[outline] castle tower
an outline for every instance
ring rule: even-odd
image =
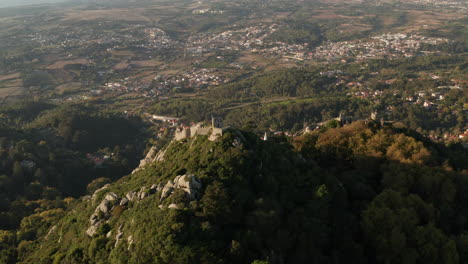
[[[309,125],[305,118],[304,117],[303,126],[303,130],[306,130],[309,126]]]
[[[345,117],[343,112],[340,112],[339,115],[338,120],[340,123],[344,123],[345,119],[344,121]]]
[[[223,136],[224,129],[225,129],[223,125],[223,119],[220,117],[213,117],[212,115],[212,122],[211,133],[209,136],[209,140],[213,141],[222,136]]]
[[[212,115],[212,128],[223,128],[223,119],[220,117],[213,117]]]

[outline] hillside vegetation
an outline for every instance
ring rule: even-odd
[[[42,226],[38,219],[46,219],[50,220],[63,215],[73,199],[84,195],[88,192],[92,192],[104,184],[128,174],[138,163],[139,157],[145,146],[145,128],[137,118],[127,118],[111,113],[105,113],[98,109],[74,105],[58,106],[51,104],[32,102],[15,103],[0,106],[0,263],[16,263],[16,259],[21,256],[19,248],[23,247],[27,241],[35,240],[43,228],[48,228],[47,224]],[[105,127],[98,126],[103,123]]]
[[[323,129],[292,139],[275,137],[263,142],[255,134],[232,130],[218,140],[213,142],[202,136],[171,143],[159,153],[157,161],[138,172],[127,176],[89,196],[71,202],[66,212],[46,211],[23,220],[18,235],[29,231],[35,235],[25,238],[4,230],[1,240],[3,248],[8,248],[8,242],[21,239],[18,248],[18,258],[24,263],[309,263],[345,263],[352,259],[354,263],[462,263],[468,260],[467,243],[468,212],[464,207],[467,201],[466,190],[468,175],[466,168],[467,152],[457,145],[449,148],[426,141],[417,132],[371,123],[356,122],[343,127]]]

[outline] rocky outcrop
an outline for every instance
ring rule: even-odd
[[[55,224],[54,226],[52,226],[46,235],[45,237],[46,241],[50,235],[56,231],[57,227]]]
[[[193,175],[184,175],[180,176],[177,176],[173,181],[169,180],[166,185],[162,188],[162,191],[160,199],[161,201],[165,199],[170,195],[177,189],[180,189],[184,191],[189,195],[190,199],[194,199],[198,197],[199,192],[202,187],[201,183],[198,178],[197,178]]]
[[[109,184],[107,184],[105,185],[94,192],[91,198],[93,202],[96,200],[97,196],[98,193],[106,189],[111,185]]]
[[[176,204],[172,203],[167,207],[170,209],[179,209],[179,208]]]
[[[98,226],[96,225],[92,225],[87,229],[86,234],[91,237],[97,233]]]
[[[105,214],[109,214],[111,209],[115,203],[115,201],[119,199],[119,198],[115,193],[111,192],[109,193],[108,193],[98,206],[97,209],[99,211]]]
[[[151,147],[145,158],[141,160],[139,166],[131,173],[133,174],[141,170],[145,170],[143,169],[148,165],[158,161],[163,161],[166,151],[172,143],[171,141],[167,147],[158,151],[157,150],[155,146]]]
[[[131,191],[127,193],[125,197],[130,201],[133,201],[135,199],[136,193],[136,192]]]
[[[127,241],[128,246],[128,250],[130,250],[133,243],[134,243],[133,236],[129,235],[131,236],[128,236]]]
[[[153,194],[159,192],[163,189],[164,185],[161,183],[157,184],[158,185],[154,184],[150,187],[150,192]]]
[[[163,186],[162,193],[160,199],[161,201],[168,197],[174,190],[174,182],[171,180],[170,179],[164,187]]]
[[[128,204],[129,200],[126,198],[122,198],[122,200],[121,200],[119,205],[121,206],[125,206]]]
[[[123,230],[123,225],[122,223],[119,227],[115,238],[116,240],[114,247],[116,247],[120,241],[123,237],[123,233],[124,235],[122,228]]]
[[[142,200],[162,190],[163,186],[162,184],[154,184],[149,187],[149,188],[145,186],[141,187],[139,191],[130,191],[124,195],[126,196],[120,200],[120,206],[127,206],[129,202],[137,201]]]
[[[164,161],[165,156],[166,152],[172,144],[173,142],[172,140],[164,149],[159,151],[153,160],[153,162],[159,162]]]
[[[144,199],[148,196],[148,192],[146,191],[146,187],[141,187],[140,191],[139,191],[137,196],[139,200],[143,200]]]
[[[133,174],[140,170],[144,169],[145,166],[153,162],[154,158],[156,154],[156,147],[152,146],[149,151],[145,157],[144,159],[140,160],[140,164],[139,165],[132,173]]]
[[[120,199],[119,198],[115,193],[111,192],[107,193],[103,200],[101,202],[96,208],[94,212],[91,216],[89,222],[90,220],[90,226],[87,230],[86,233],[90,236],[91,236],[95,235],[99,227],[103,222],[109,218],[113,207],[118,203]]]
[[[159,200],[162,201],[169,197],[177,189],[183,190],[191,200],[198,198],[202,187],[202,185],[199,179],[193,175],[180,175],[171,180],[170,180],[165,184],[161,183],[157,184],[153,184],[149,187],[143,186],[137,191],[129,191],[121,198],[113,192],[108,192],[97,206],[89,219],[90,225],[86,232],[87,236],[94,236],[98,231],[100,226],[106,222],[111,216],[113,209],[117,206],[126,207],[133,202],[138,202],[156,194],[160,194]],[[117,231],[115,238],[116,240],[116,246],[123,236],[122,224]],[[179,209],[179,207],[173,203],[166,208],[172,209]],[[93,200],[98,198],[95,192]],[[162,210],[166,206],[159,205]],[[111,230],[108,234],[109,238],[112,234]],[[97,191],[101,191],[106,188]]]

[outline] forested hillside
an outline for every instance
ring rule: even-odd
[[[70,202],[68,210],[55,214],[49,211],[24,219],[18,233],[3,231],[1,240],[4,251],[18,241],[18,259],[24,263],[307,263],[345,263],[351,260],[355,263],[465,263],[468,259],[467,244],[468,212],[465,207],[467,200],[466,189],[468,185],[467,152],[459,145],[447,147],[426,140],[414,131],[375,123],[355,122],[342,127],[325,128],[295,138],[275,137],[263,142],[253,133],[232,130],[214,143],[203,136],[173,142],[161,150],[156,161],[143,170],[127,176],[89,196]],[[21,237],[24,232],[31,232],[35,236]]]
[[[37,226],[29,227],[29,225],[41,223],[38,219],[47,219],[62,215],[72,200],[93,191],[104,184],[115,180],[131,171],[138,163],[139,158],[145,147],[145,128],[137,118],[127,118],[89,107],[68,105],[60,107],[54,105],[35,102],[24,102],[4,105],[0,108],[0,230],[0,263],[14,263],[18,255],[15,248],[22,246],[21,242],[37,239],[36,233],[40,231]]]
[[[48,0],[53,3],[0,8],[0,264],[199,264],[285,264],[334,263],[393,264],[468,263],[468,0],[389,0],[379,1],[307,0],[269,1],[168,0]],[[42,2],[46,0],[14,0],[24,2]]]

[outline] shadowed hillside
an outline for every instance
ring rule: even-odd
[[[310,263],[311,258],[318,263],[344,263],[352,259],[356,263],[457,263],[467,258],[465,230],[468,224],[464,193],[468,179],[466,167],[467,153],[461,149],[451,149],[420,140],[418,134],[372,123],[357,122],[343,127],[324,129],[289,140],[282,137],[274,137],[267,141],[261,141],[254,134],[232,130],[214,143],[203,136],[173,142],[160,151],[155,162],[141,170],[74,202],[68,211],[50,216],[53,212],[37,214],[23,220],[20,233],[29,231],[32,235],[20,243],[19,256],[26,263],[265,263]]]

